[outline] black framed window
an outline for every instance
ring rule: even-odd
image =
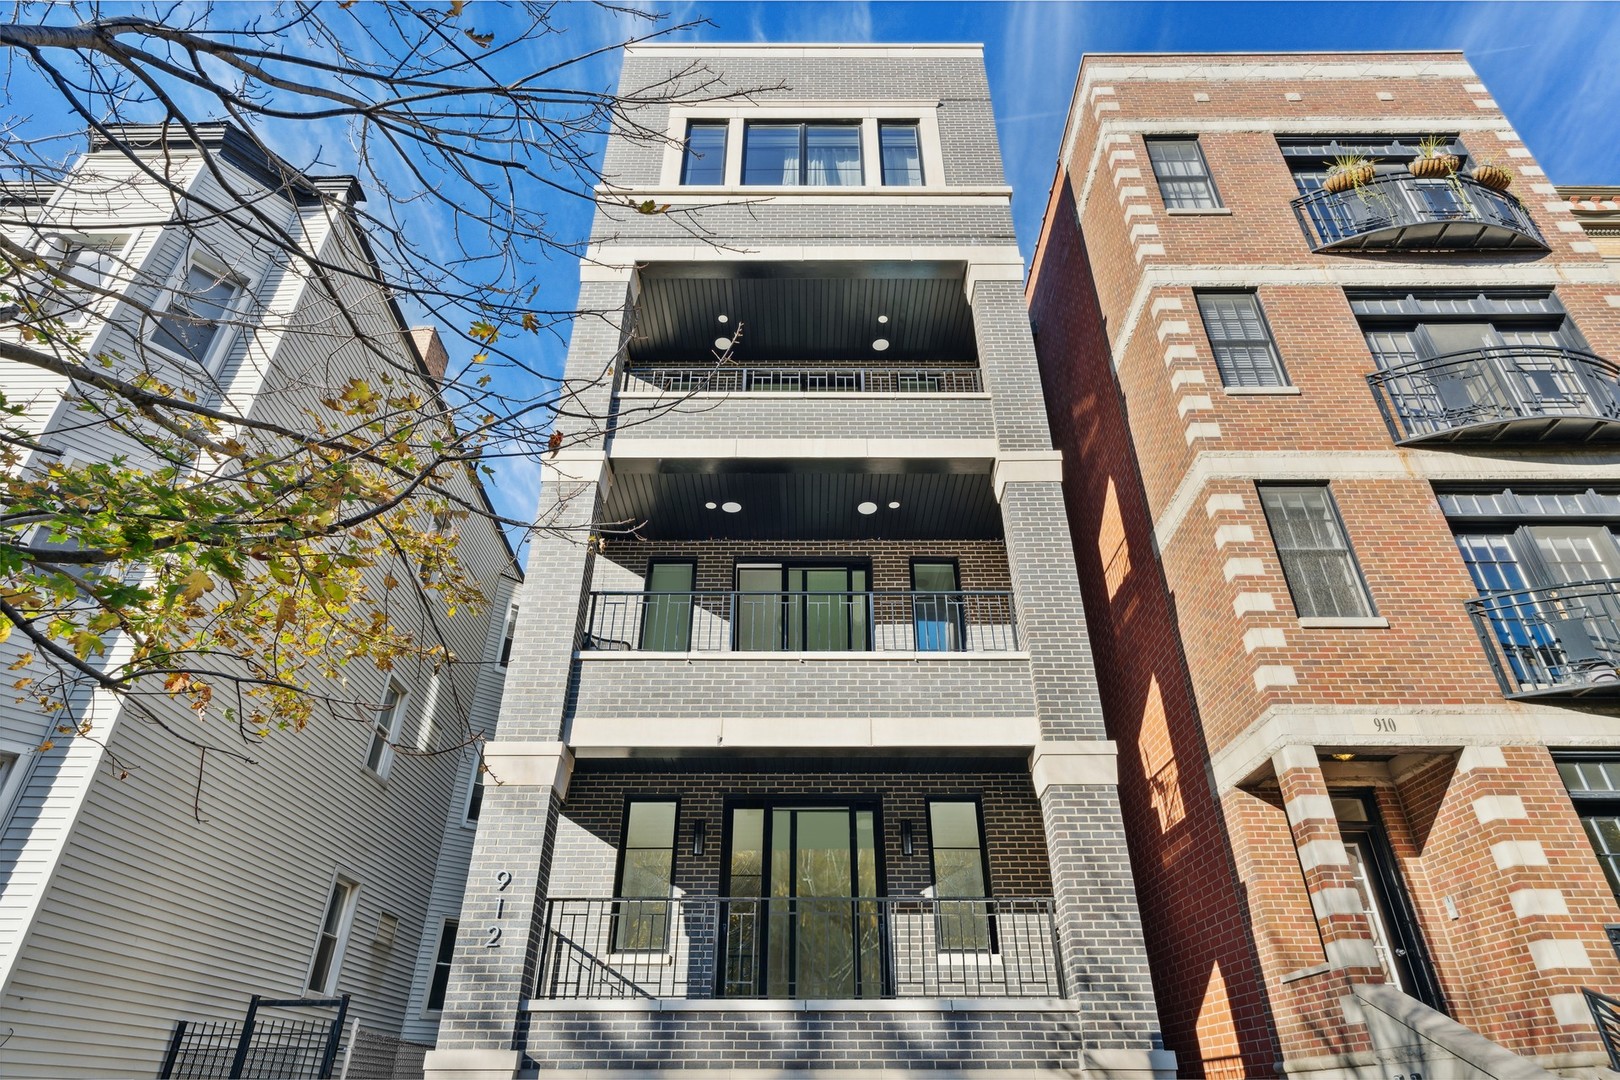
[[[1299,617],[1370,617],[1377,614],[1361,573],[1334,501],[1326,485],[1296,486],[1265,486],[1260,488],[1261,501],[1273,539]]]
[[[924,180],[918,123],[914,122],[880,122],[878,128],[882,170],[882,184],[886,186],[923,186]]]
[[[612,938],[614,949],[620,951],[663,951],[668,942],[678,808],[677,800],[637,799],[627,802],[620,854],[619,882],[614,893],[627,901],[616,906]]]
[[[1584,755],[1566,757],[1559,755],[1557,767],[1598,862],[1616,898],[1620,901],[1620,759],[1592,757]]]
[[[993,947],[989,909],[989,874],[982,834],[980,806],[977,799],[931,799],[928,803],[931,855],[936,896],[939,900],[938,947],[943,951],[985,950]]]
[[[1220,209],[1222,204],[1197,138],[1147,139],[1148,154],[1166,209]]]
[[[445,1003],[459,923],[458,919],[445,919],[442,924],[426,1001],[426,1010],[432,1012],[442,1011]]]
[[[1288,385],[1287,375],[1257,296],[1251,292],[1202,292],[1197,294],[1198,307],[1223,384],[1229,387],[1279,387]]]
[[[742,182],[746,185],[831,186],[858,186],[863,182],[860,125],[852,123],[748,123],[745,128]]]
[[[681,183],[687,185],[718,185],[724,183],[728,124],[724,121],[714,122],[692,122],[688,126],[683,156]]]
[[[957,561],[949,559],[919,559],[912,560],[911,568],[912,602],[915,646],[918,651],[960,651],[965,645],[965,597],[960,593]]]
[[[662,651],[683,652],[690,649],[696,564],[689,560],[653,560],[648,564],[643,602],[640,648],[644,651]]]

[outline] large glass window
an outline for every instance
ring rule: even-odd
[[[1176,139],[1150,139],[1146,143],[1150,161],[1165,205],[1168,209],[1216,209],[1222,206],[1197,138]]]
[[[695,564],[689,561],[655,562],[649,565],[646,580],[640,648],[644,651],[687,651],[690,647],[693,607]]]
[[[1223,384],[1229,387],[1275,387],[1288,385],[1280,357],[1256,295],[1249,292],[1204,292],[1197,295],[1198,306]]]
[[[922,186],[924,182],[918,125],[914,122],[883,122],[878,125],[882,167],[882,183],[886,186]]]
[[[741,564],[736,569],[737,594],[733,646],[739,651],[863,651],[870,648],[870,612],[869,571],[865,566],[821,565]]]
[[[208,363],[222,324],[230,312],[241,287],[228,276],[192,261],[185,276],[172,293],[164,313],[158,317],[156,328],[152,335],[153,343],[169,351],[186,357],[200,364]]]
[[[1326,486],[1266,486],[1260,489],[1262,505],[1299,617],[1368,617],[1374,614],[1372,601],[1360,573],[1334,502]]]
[[[980,826],[979,806],[976,800],[957,800],[931,800],[928,805],[935,892],[939,900],[939,949],[952,951],[985,949],[991,946],[988,905],[982,901],[989,895],[987,870]],[[946,902],[963,897],[960,903]]]
[[[745,129],[743,183],[749,185],[856,186],[862,183],[860,126],[848,123],[749,123]]]
[[[308,981],[308,989],[315,993],[325,995],[333,992],[352,917],[358,886],[353,882],[341,878],[335,879],[323,917]]]
[[[932,561],[918,560],[912,564],[913,620],[915,631],[915,646],[918,651],[956,651],[964,647],[965,597],[959,592],[957,564],[953,561]]]
[[[1612,759],[1575,758],[1558,761],[1558,768],[1599,863],[1613,892],[1620,900],[1620,760]]]
[[[667,947],[668,940],[678,803],[672,800],[633,800],[627,806],[621,854],[620,877],[617,895],[631,901],[641,898],[650,898],[649,902],[626,902],[617,906],[613,934],[614,948],[619,951],[661,951]]]
[[[681,183],[689,185],[716,185],[724,183],[728,124],[723,122],[694,122],[689,125],[684,150]]]

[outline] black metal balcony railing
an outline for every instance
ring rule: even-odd
[[[1518,438],[1583,440],[1620,436],[1620,368],[1596,356],[1569,349],[1546,346],[1497,346],[1452,353],[1400,365],[1367,377],[1395,441],[1402,444],[1444,440]]]
[[[1408,175],[1388,175],[1354,189],[1335,193],[1319,190],[1292,200],[1296,215],[1313,250],[1376,249],[1503,249],[1548,250],[1543,236],[1525,208],[1513,196],[1488,188],[1465,175],[1448,180],[1427,180]]]
[[[913,897],[791,898],[690,897],[675,899],[572,898],[547,900],[536,997],[552,999],[696,998],[845,1000],[863,998],[1051,998],[1064,996],[1052,898],[937,899]]]
[[[1620,581],[1598,580],[1544,588],[1498,592],[1465,602],[1506,696],[1620,694]]]
[[[670,652],[896,652],[1001,652],[1019,648],[1012,592],[975,590],[946,592],[881,591],[851,592],[677,592],[593,591],[581,648],[591,650]]]
[[[719,392],[728,393],[857,393],[956,394],[981,392],[982,384],[979,369],[971,367],[900,369],[890,367],[844,368],[739,367],[719,366],[638,368],[627,371],[625,390],[656,390],[675,393]]]

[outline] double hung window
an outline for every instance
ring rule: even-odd
[[[1220,209],[1221,202],[1197,138],[1147,139],[1148,154],[1166,209]]]
[[[46,313],[71,325],[83,323],[104,298],[95,290],[109,288],[113,281],[119,255],[128,238],[124,235],[99,234],[70,238],[61,242],[63,254],[57,264],[55,290],[44,306]]]
[[[750,122],[745,127],[742,182],[746,185],[825,186],[857,186],[862,183],[861,128],[855,123],[802,123]]]
[[[391,681],[383,702],[376,712],[366,759],[366,767],[380,778],[386,778],[393,760],[393,743],[405,708],[406,692]]]
[[[446,999],[459,924],[458,919],[445,919],[442,923],[426,1000],[426,1010],[430,1012],[442,1011]]]
[[[1289,385],[1280,356],[1256,295],[1251,292],[1202,292],[1197,295],[1199,310],[1223,384],[1228,387],[1279,387]]]
[[[307,985],[309,990],[320,995],[331,994],[335,987],[343,950],[346,943],[353,917],[358,888],[355,882],[338,877],[334,882],[322,920]]]
[[[1265,486],[1260,489],[1261,501],[1298,616],[1305,618],[1367,618],[1375,615],[1372,600],[1360,572],[1333,499],[1326,485],[1300,486]]]
[[[151,336],[152,343],[170,352],[187,358],[199,364],[212,367],[216,362],[213,355],[224,323],[231,313],[241,291],[241,285],[228,274],[193,259],[188,265],[185,275],[172,292],[164,312],[157,319],[156,327]]]

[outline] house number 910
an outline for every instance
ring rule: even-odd
[[[1395,718],[1375,717],[1373,721],[1375,730],[1380,733],[1394,733],[1399,729]]]
[[[486,929],[487,938],[483,944],[487,948],[494,948],[498,947],[502,937],[502,929],[498,926],[491,926]],[[509,887],[513,879],[512,874],[508,871],[503,870],[496,873],[497,892],[502,893]],[[498,896],[497,901],[496,919],[504,919],[504,896]]]

